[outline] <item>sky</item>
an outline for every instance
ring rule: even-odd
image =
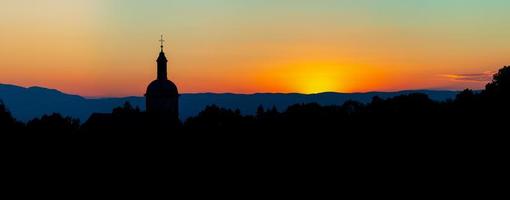
[[[144,96],[146,87],[156,76],[156,59],[158,55],[160,34],[165,35],[165,51],[169,61],[169,78],[177,84],[181,93],[213,92],[218,93],[257,93],[262,92],[293,93],[392,91],[415,89],[459,90],[464,88],[481,89],[498,69],[510,63],[510,29],[508,13],[510,1],[504,0],[130,0],[0,0],[0,83],[24,86],[41,86],[90,97]]]

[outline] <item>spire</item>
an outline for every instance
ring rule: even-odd
[[[159,40],[161,43],[161,47],[160,45],[161,49],[161,52],[163,52],[164,44],[165,40],[163,39],[163,35],[161,35],[161,39]]]
[[[161,51],[157,60],[157,79],[160,80],[167,80],[167,62],[168,62],[164,52],[163,51],[164,44],[165,40],[163,39],[163,35],[161,35],[161,39],[159,40],[161,43]]]

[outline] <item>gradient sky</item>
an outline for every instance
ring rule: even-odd
[[[482,88],[495,70],[510,63],[510,19],[508,12],[510,1],[505,0],[130,0],[0,0],[0,83],[55,88],[65,92],[87,96],[142,96],[148,83],[156,77],[156,59],[159,49],[159,35],[163,33],[167,39],[166,52],[169,59],[169,76],[184,93],[211,92],[253,93],[258,92],[291,92],[314,93],[328,91],[346,92],[389,91],[412,89],[445,89]]]

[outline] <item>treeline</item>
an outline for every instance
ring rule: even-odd
[[[275,132],[281,135],[295,135],[299,132],[311,135],[339,135],[348,136],[359,132],[372,134],[387,135],[391,133],[427,134],[422,137],[428,137],[434,134],[444,133],[461,137],[468,132],[477,134],[494,133],[504,133],[510,109],[510,67],[504,67],[494,76],[492,81],[481,91],[474,91],[467,89],[457,95],[455,99],[442,102],[433,101],[426,95],[417,93],[385,99],[374,97],[370,103],[365,104],[354,101],[349,101],[339,106],[322,106],[318,104],[297,104],[280,111],[275,108],[269,108],[259,107],[255,115],[251,116],[243,116],[239,110],[224,109],[214,105],[206,107],[198,116],[190,118],[183,122],[176,119],[172,120],[165,119],[143,112],[127,103],[123,106],[113,110],[111,114],[103,115],[98,114],[82,124],[76,119],[64,117],[59,114],[46,115],[32,120],[26,123],[17,122],[11,115],[4,104],[0,103],[0,130],[2,134],[21,134],[29,136],[51,135],[61,137],[75,136],[90,137],[110,135],[119,136],[161,135],[179,133],[194,133],[205,134],[232,133],[241,134],[246,133],[269,134],[273,136]]]

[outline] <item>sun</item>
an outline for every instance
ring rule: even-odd
[[[339,79],[335,78],[335,74],[331,72],[317,71],[303,71],[296,79],[295,85],[297,90],[303,93],[310,94],[338,91],[339,86],[341,84]]]
[[[339,70],[339,67],[334,65],[318,64],[306,64],[299,67],[294,68],[290,74],[289,81],[291,81],[290,85],[295,89],[293,90],[303,93],[309,94],[313,94],[327,92],[337,92],[345,90],[345,85],[344,81],[346,80],[345,75],[342,70]]]

